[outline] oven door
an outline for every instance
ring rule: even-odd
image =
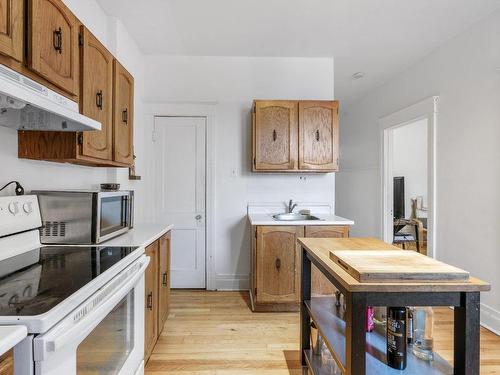
[[[133,191],[118,191],[120,192],[98,193],[97,204],[96,231],[96,243],[102,242],[128,231],[132,227],[133,217]]]
[[[144,272],[149,262],[149,257],[143,256],[119,274],[82,305],[45,334],[35,337],[34,344],[35,375],[67,375],[107,374],[129,375],[143,372],[144,336]]]

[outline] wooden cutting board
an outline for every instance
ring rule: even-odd
[[[459,281],[468,281],[469,277],[468,272],[444,263],[410,250],[332,250],[330,253],[330,259],[336,263],[353,277],[360,282],[368,283],[373,282],[393,282],[412,281],[416,282]]]

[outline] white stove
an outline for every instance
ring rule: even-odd
[[[144,272],[149,262],[142,247],[80,246],[41,246],[39,231],[41,225],[40,212],[36,195],[10,197],[0,197],[0,326],[26,325],[29,336],[14,349],[15,375],[68,375],[90,373],[129,375],[143,373],[144,331]]]

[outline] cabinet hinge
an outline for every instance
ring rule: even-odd
[[[83,144],[83,133],[78,133],[77,140],[78,144],[81,145]]]
[[[83,46],[84,44],[84,38],[82,33],[79,33],[78,36],[78,40],[79,46]]]
[[[256,159],[254,156],[253,161],[254,168],[256,165]]]
[[[255,230],[255,237],[257,240],[257,227]]]

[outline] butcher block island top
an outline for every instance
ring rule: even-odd
[[[356,292],[379,292],[390,291],[413,292],[451,292],[458,291],[469,292],[490,290],[489,284],[476,278],[469,276],[468,272],[435,260],[409,250],[404,250],[374,238],[299,238],[298,241],[305,250],[317,261],[336,279],[349,291]]]

